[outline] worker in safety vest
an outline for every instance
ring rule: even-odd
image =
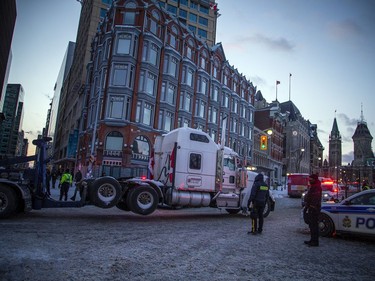
[[[367,182],[368,181],[363,181],[362,187],[362,191],[367,190],[371,189],[370,188],[370,187]]]
[[[72,184],[72,176],[70,173],[69,169],[66,169],[64,173],[62,175],[60,182],[60,200],[59,198],[60,202],[64,196],[64,200],[67,201],[67,199],[69,188]]]
[[[248,203],[248,205],[251,208],[250,215],[252,221],[251,230],[247,234],[261,234],[263,230],[263,215],[265,207],[269,197],[269,186],[265,183],[263,174],[260,173],[255,177],[250,196]]]

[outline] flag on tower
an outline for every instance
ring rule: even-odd
[[[280,81],[276,80],[276,85],[280,84]]]

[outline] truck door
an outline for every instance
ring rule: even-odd
[[[232,192],[235,190],[236,186],[236,172],[235,157],[229,155],[225,155],[224,158],[224,164],[223,183],[222,190],[224,193],[228,192]]]

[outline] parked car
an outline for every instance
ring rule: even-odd
[[[338,203],[323,203],[319,220],[320,236],[331,236],[335,233],[342,234],[358,234],[375,237],[375,190],[368,190],[357,193]]]

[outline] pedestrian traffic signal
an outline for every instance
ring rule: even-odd
[[[262,135],[260,139],[260,149],[263,150],[267,150],[267,136],[263,135]]]

